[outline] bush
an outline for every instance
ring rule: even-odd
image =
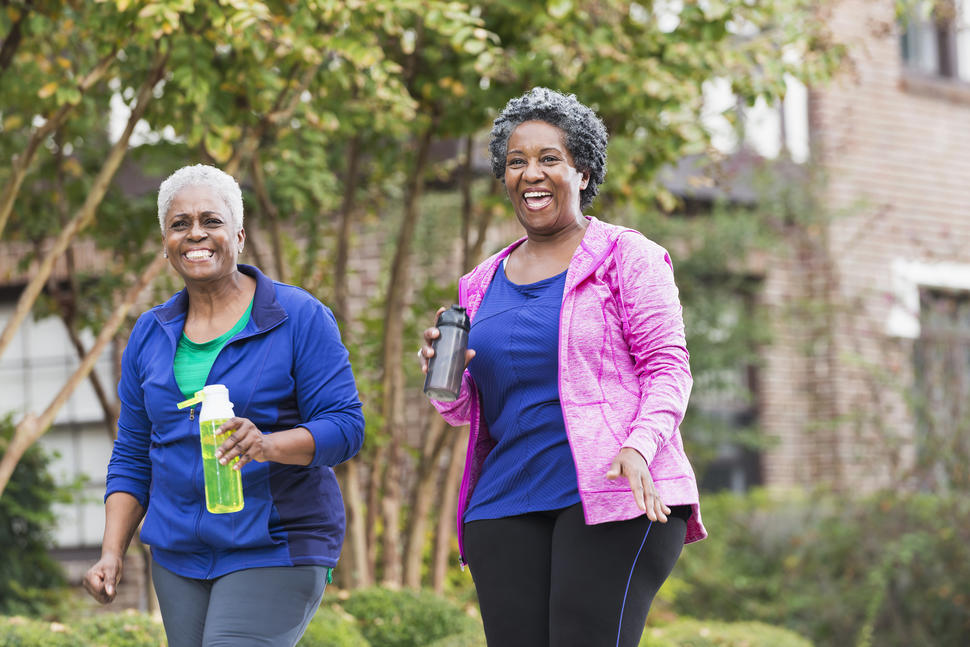
[[[340,613],[336,610],[331,608],[320,608],[315,615],[297,647],[371,647],[357,628],[353,618]]]
[[[712,538],[686,548],[670,581],[677,613],[731,621],[755,620],[786,627],[812,639],[818,647],[850,645],[866,646],[961,645],[970,631],[970,522],[970,500],[956,496],[886,493],[854,501],[824,493],[779,495],[758,491],[742,496],[725,494],[705,497],[703,512]]]
[[[479,629],[478,623],[467,615],[460,607],[430,592],[405,590],[396,591],[380,588],[371,588],[351,593],[347,599],[338,605],[357,620],[357,625],[364,637],[371,645],[383,647],[425,647],[436,640],[458,633],[470,633]]]
[[[731,623],[690,619],[683,619],[662,627],[648,627],[645,631],[639,647],[812,647],[812,643],[804,638],[788,630],[756,622]]]
[[[0,645],[7,647],[164,647],[166,643],[162,626],[144,614],[126,613],[122,614],[105,614],[85,619],[73,626],[19,617],[0,617]]]
[[[474,632],[468,632],[452,635],[438,640],[427,647],[487,647],[484,632],[482,628]]]
[[[56,486],[48,471],[49,457],[36,445],[27,450],[19,462],[0,500],[0,614],[41,615],[60,602],[64,591],[65,581],[61,568],[48,552],[52,545],[51,532],[55,522],[52,506],[54,502],[70,500],[66,489]],[[9,416],[0,420],[0,456],[4,453],[14,430]]]
[[[163,626],[146,614],[133,612],[126,612],[117,614],[99,614],[83,619],[76,624],[74,631],[81,640],[77,646],[92,647],[163,647],[167,644]]]
[[[63,625],[54,623],[14,616],[15,617],[0,617],[0,645],[7,647],[79,647],[81,643],[77,641],[75,637],[68,635],[69,629]]]

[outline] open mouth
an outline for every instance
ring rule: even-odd
[[[552,202],[552,194],[547,191],[541,190],[539,191],[528,191],[523,194],[524,201],[528,209],[533,210],[539,210],[544,208]]]
[[[203,250],[191,250],[185,253],[184,256],[187,260],[192,261],[202,261],[207,260],[213,256],[213,250],[201,249]]]

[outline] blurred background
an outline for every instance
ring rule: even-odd
[[[438,306],[456,301],[458,276],[520,235],[502,185],[490,175],[486,147],[491,121],[508,100],[539,84],[573,94],[599,112],[611,133],[607,179],[589,214],[638,229],[670,251],[681,293],[695,385],[682,433],[702,488],[701,508],[711,538],[688,547],[650,614],[643,645],[970,645],[970,215],[970,0],[711,0],[706,1],[438,0],[1,0],[0,10],[0,545],[0,643],[55,644],[163,644],[148,574],[148,547],[132,542],[120,598],[103,610],[79,594],[80,577],[100,553],[106,464],[115,435],[119,358],[136,315],[181,288],[162,256],[155,202],[158,183],[178,167],[202,161],[239,178],[245,194],[246,261],[279,280],[302,285],[334,310],[351,356],[368,423],[362,454],[338,469],[349,518],[341,565],[304,645],[483,645],[471,577],[458,569],[453,519],[468,430],[447,427],[427,404],[413,350]]]

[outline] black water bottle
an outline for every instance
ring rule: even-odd
[[[455,401],[459,395],[464,371],[470,321],[463,306],[453,305],[439,315],[436,325],[439,331],[439,337],[431,344],[435,354],[430,358],[424,389],[429,398],[441,401]]]

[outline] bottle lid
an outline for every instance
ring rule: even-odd
[[[190,398],[178,403],[176,408],[182,409],[199,403],[208,400],[215,402],[227,402],[231,407],[232,403],[228,403],[229,394],[226,386],[221,384],[205,385],[202,390],[198,391]]]
[[[437,319],[437,328],[446,325],[452,325],[462,328],[466,331],[470,329],[470,320],[466,312],[466,307],[455,304],[448,309],[442,312]]]

